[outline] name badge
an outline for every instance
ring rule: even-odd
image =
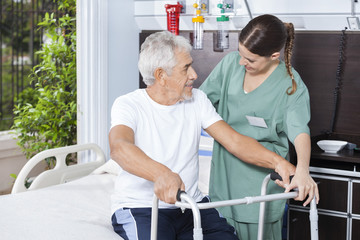
[[[264,119],[259,117],[249,116],[246,115],[246,117],[250,125],[264,128],[268,128],[268,127]]]

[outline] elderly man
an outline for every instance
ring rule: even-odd
[[[197,74],[192,67],[191,46],[185,38],[166,32],[158,32],[149,36],[142,45],[139,60],[139,69],[148,88],[136,90],[115,100],[111,113],[111,129],[109,135],[111,158],[119,164],[123,170],[118,176],[112,201],[112,219],[114,230],[125,239],[150,239],[151,206],[154,192],[160,200],[158,236],[159,240],[174,239],[192,239],[193,219],[191,210],[182,211],[174,206],[178,189],[184,190],[198,202],[207,202],[209,197],[204,197],[198,188],[198,151],[201,129],[203,129],[230,152],[239,158],[249,163],[262,167],[274,169],[284,178],[283,184],[289,184],[289,175],[295,174],[295,167],[281,157],[263,147],[255,140],[238,133],[222,120],[204,93],[197,89],[193,89],[193,83],[197,78]],[[234,232],[234,228],[227,224],[225,219],[214,209],[201,210],[201,217],[203,232],[205,240],[216,239],[237,239]]]

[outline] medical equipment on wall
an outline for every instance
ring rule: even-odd
[[[200,4],[200,1],[195,1],[197,2],[193,4],[193,6],[195,9],[195,13],[196,15],[192,20],[194,26],[193,35],[193,48],[196,49],[203,49],[203,33],[204,33],[203,29],[203,25],[205,21],[203,16],[201,15],[202,11],[202,9],[206,8],[206,5],[204,4]]]
[[[359,0],[351,0],[351,17],[347,17],[347,19],[350,31],[351,30],[360,30],[360,24],[359,17],[356,16],[356,12],[355,3],[359,2],[357,1]]]
[[[222,0],[217,6],[220,10],[221,16],[216,18],[217,22],[217,26],[218,28],[217,33],[216,44],[216,48],[221,50],[224,49],[228,49],[229,47],[229,17],[224,14],[226,9],[230,9],[231,5],[226,3]]]
[[[169,31],[175,34],[175,35],[179,35],[179,21],[180,13],[183,7],[179,2],[176,4],[166,4],[165,7],[167,14],[167,27],[168,31]]]

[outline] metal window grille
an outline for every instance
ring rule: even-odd
[[[0,75],[0,131],[9,130],[13,122],[13,111],[15,98],[18,97],[22,90],[28,87],[32,87],[28,76],[34,66],[38,64],[39,60],[35,53],[36,51],[40,50],[42,42],[45,40],[43,32],[39,30],[38,23],[42,21],[46,12],[53,12],[57,15],[57,5],[55,1],[51,0],[0,0],[0,7],[1,11],[0,20],[0,54],[1,58]]]

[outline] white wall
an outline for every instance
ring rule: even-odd
[[[109,30],[108,37],[108,110],[107,112],[109,121],[108,124],[108,131],[110,128],[110,112],[112,104],[117,97],[139,88],[139,74],[137,66],[139,50],[139,29],[135,22],[134,13],[134,0],[108,0],[108,26]],[[109,152],[107,151],[105,156],[109,157]]]
[[[108,0],[108,5],[109,41],[109,61],[108,65],[109,75],[108,74],[109,82],[109,106],[109,110],[114,100],[119,96],[139,88],[139,74],[137,65],[139,50],[139,29],[135,22],[134,13],[134,0]]]

